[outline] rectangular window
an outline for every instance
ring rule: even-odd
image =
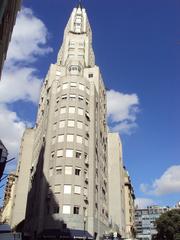
[[[82,157],[82,152],[78,151],[76,151],[76,158],[81,159]]]
[[[82,129],[83,127],[83,123],[79,121],[77,121],[77,128]]]
[[[61,149],[57,150],[57,157],[63,157],[63,151],[64,150]]]
[[[61,185],[60,184],[56,184],[55,186],[54,184],[54,193],[60,193],[61,191]]]
[[[62,173],[62,167],[60,166],[56,166],[56,173],[57,175],[61,175]]]
[[[70,134],[67,134],[67,142],[73,142],[74,139],[74,135]]]
[[[83,109],[82,108],[78,108],[78,113],[79,115],[83,115]]]
[[[62,101],[63,100],[67,100],[67,94],[65,94],[61,96]]]
[[[64,128],[65,126],[65,121],[60,121],[59,124],[59,128]]]
[[[60,71],[56,71],[56,75],[59,76],[61,75],[61,72]]]
[[[79,215],[80,210],[79,212],[80,209],[79,206],[74,206],[73,210],[73,214],[75,214]]]
[[[65,166],[65,175],[72,175],[72,167],[70,166]]]
[[[71,82],[70,85],[71,88],[76,88],[77,87],[77,83],[73,82]]]
[[[87,98],[86,100],[86,104],[88,107],[89,103],[89,100]]]
[[[83,91],[84,91],[85,88],[84,85],[79,83],[79,89]]]
[[[55,117],[59,116],[58,115],[58,109],[56,109],[55,112]]]
[[[71,185],[64,185],[64,194],[71,194]]]
[[[87,188],[84,188],[84,196],[87,196],[88,194]]]
[[[69,107],[69,113],[74,114],[75,112],[75,107]]]
[[[68,127],[74,127],[75,125],[75,121],[73,120],[68,120]]]
[[[59,101],[59,97],[56,98],[56,102],[58,105]]]
[[[70,94],[69,97],[70,100],[72,101],[76,100],[76,95],[74,94]]]
[[[69,205],[63,205],[63,214],[70,214],[71,212],[71,206]]]
[[[78,98],[78,99],[81,103],[84,99],[84,97],[79,95]]]
[[[53,211],[54,214],[59,213],[59,206],[54,206]]]
[[[60,114],[62,114],[66,113],[66,109],[67,108],[63,107],[61,108],[60,109]]]
[[[81,169],[79,168],[75,168],[75,175],[80,176],[81,173]]]
[[[76,139],[77,143],[78,143],[82,144],[82,140],[83,140],[82,136],[77,135]]]
[[[93,78],[93,74],[91,72],[88,76],[89,78]]]
[[[67,89],[69,84],[67,83],[63,83],[62,85],[62,89]]]
[[[74,186],[74,193],[77,194],[81,194],[81,187],[79,186]]]
[[[64,133],[63,135],[59,135],[58,138],[58,142],[64,142]]]
[[[73,150],[71,149],[66,149],[66,157],[73,157]]]
[[[55,135],[52,139],[52,144],[55,144],[56,139]]]
[[[53,152],[55,151],[51,152],[51,158],[53,159],[55,155],[55,152]]]
[[[59,85],[57,88],[57,92],[60,92],[61,88]]]

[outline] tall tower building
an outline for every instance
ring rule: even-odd
[[[16,185],[16,192],[14,208],[14,213],[12,219],[12,226],[17,225],[22,218],[26,208],[26,213],[24,231],[30,239],[36,239],[40,236],[52,236],[57,237],[70,236],[74,238],[79,237],[86,237],[89,239],[100,239],[108,229],[108,180],[107,157],[107,136],[106,113],[106,92],[99,68],[95,64],[95,60],[92,45],[92,33],[85,9],[80,4],[73,10],[65,29],[63,42],[58,55],[56,63],[51,65],[43,84],[41,91],[36,123],[35,127],[24,134],[17,174],[19,176]],[[22,185],[25,179],[28,180],[28,188]],[[24,174],[25,166],[29,166],[27,174]],[[24,196],[27,196],[27,204],[23,203]],[[30,146],[26,147],[28,142],[30,142]],[[21,197],[17,194],[20,191]]]

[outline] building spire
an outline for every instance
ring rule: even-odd
[[[83,8],[82,4],[82,0],[79,0],[77,7],[77,8],[81,8],[82,9]]]

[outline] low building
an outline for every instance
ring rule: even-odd
[[[7,181],[4,196],[4,201],[1,216],[1,222],[6,223],[10,225],[11,218],[12,212],[13,203],[13,199],[15,184],[16,176],[14,172],[13,172],[11,173],[10,173],[7,179]]]
[[[135,221],[134,216],[135,204],[134,206],[135,196],[134,191],[129,174],[125,167],[124,168],[124,189],[125,195],[124,193],[125,199],[125,216],[126,234],[126,238],[134,238],[135,234]]]
[[[5,146],[4,145],[0,139],[0,180],[3,174],[7,159],[8,153],[8,152]]]
[[[155,221],[160,217],[160,215],[166,212],[171,209],[169,207],[151,206],[148,207],[143,209],[136,209],[135,212],[135,219],[136,233],[136,237],[141,240],[151,240],[153,235],[156,235],[157,233],[155,225]]]
[[[0,3],[0,78],[3,66],[4,61],[5,61],[9,43],[11,38],[12,33],[16,18],[18,10],[20,9],[20,6],[21,0],[1,0]]]

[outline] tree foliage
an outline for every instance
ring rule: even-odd
[[[156,221],[156,225],[158,233],[157,236],[157,240],[179,240],[180,230],[180,209],[173,209],[161,215]]]

